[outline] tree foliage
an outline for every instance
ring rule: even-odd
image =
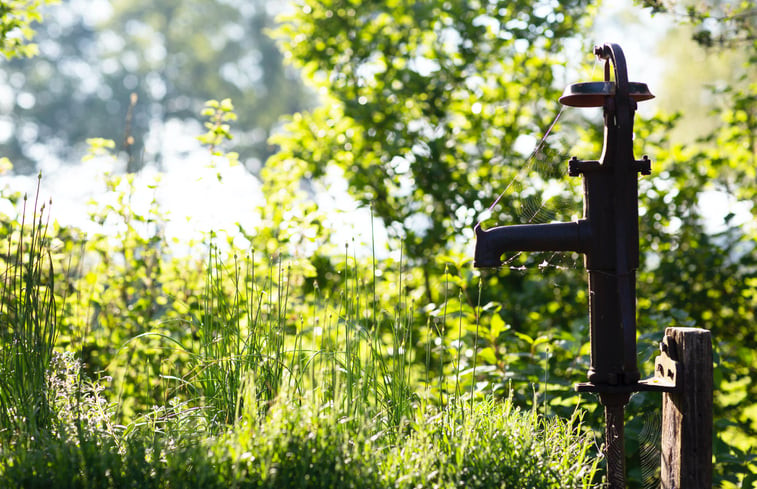
[[[320,108],[298,115],[288,124],[286,141],[279,140],[285,154],[306,166],[306,176],[319,177],[331,164],[341,168],[355,198],[370,206],[394,235],[403,239],[409,258],[426,265],[463,235],[463,229],[471,227],[478,213],[492,200],[500,182],[511,180],[526,158],[515,146],[519,136],[541,135],[553,116],[559,91],[554,82],[561,62],[564,42],[573,36],[590,10],[589,2],[578,0],[537,4],[524,1],[488,1],[361,2],[334,0],[322,2],[304,1],[276,33],[295,63],[319,89],[325,102]],[[513,216],[513,202],[504,202],[501,217]]]
[[[6,67],[3,82],[13,90],[18,103],[3,115],[13,121],[14,133],[0,148],[16,163],[17,171],[26,173],[34,170],[41,142],[47,151],[64,159],[82,154],[85,140],[92,137],[112,138],[129,157],[129,171],[136,171],[147,162],[161,163],[160,158],[171,145],[165,138],[187,124],[194,133],[196,118],[206,100],[231,98],[238,109],[240,127],[245,129],[236,146],[242,160],[255,172],[275,149],[266,142],[281,115],[307,107],[306,94],[299,79],[292,70],[284,67],[282,54],[265,31],[273,24],[274,4],[262,0],[250,1],[182,1],[115,1],[88,7],[72,4],[51,9],[39,32],[39,55],[31,60],[16,60]]]
[[[679,21],[688,22],[696,27],[693,37],[700,44],[707,47],[737,47],[757,43],[757,11],[752,2],[736,0],[712,0],[704,1],[670,0],[637,0],[642,6],[651,8],[653,13],[664,13],[673,15]]]
[[[34,56],[37,52],[37,46],[30,42],[34,35],[33,23],[41,21],[40,9],[42,5],[53,2],[55,0],[11,0],[0,3],[0,53],[6,58]]]

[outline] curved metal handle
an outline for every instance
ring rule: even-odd
[[[629,211],[629,202],[621,197],[615,200],[616,221],[615,225],[616,243],[616,271],[618,278],[618,300],[622,325],[624,348],[624,370],[627,383],[635,383],[639,378],[636,355],[636,312],[634,271],[629,260],[631,252],[638,255],[638,243],[629,243],[635,234],[634,230],[638,228],[638,223],[627,222],[636,214]],[[626,61],[620,45],[610,43],[600,46],[595,46],[594,54],[605,61],[605,80],[609,81],[609,62],[614,67],[616,91],[614,99],[614,122],[617,133],[614,163],[615,183],[616,192],[620,193],[625,184],[625,179],[638,177],[635,170],[632,144],[633,138],[633,118],[637,103],[630,98]]]
[[[616,95],[620,95],[628,97],[629,93],[629,86],[626,61],[622,50],[618,44],[608,43],[601,46],[595,46],[594,50],[594,54],[599,58],[606,61],[611,61],[614,68],[616,85]],[[610,81],[607,68],[605,74],[605,81]]]

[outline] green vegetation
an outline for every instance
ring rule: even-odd
[[[14,100],[12,113],[18,127],[33,123],[36,132],[24,134],[18,129],[1,143],[3,155],[12,159],[20,173],[34,173],[37,159],[31,150],[32,141],[43,143],[52,138],[61,143],[51,149],[51,157],[70,162],[82,153],[85,139],[96,136],[112,139],[127,156],[128,168],[131,173],[170,156],[170,145],[147,145],[151,138],[162,138],[184,125],[195,131],[196,117],[206,100],[217,97],[231,97],[239,109],[237,149],[252,170],[258,171],[275,149],[267,141],[282,114],[289,114],[308,106],[308,95],[298,74],[283,64],[283,54],[266,32],[272,24],[280,3],[266,0],[232,1],[219,0],[153,1],[120,0],[95,2],[61,2],[51,8],[26,10],[27,14],[45,12],[44,22],[34,27],[38,54],[30,59],[15,59],[3,65],[4,81],[16,92],[35,94],[33,101]],[[36,5],[44,2],[27,0],[15,0],[1,5]],[[63,59],[67,68],[59,68]]]
[[[3,278],[3,293],[0,305],[0,316],[3,320],[0,360],[0,421],[4,431],[38,434],[49,428],[53,412],[46,391],[46,378],[56,341],[56,319],[57,313],[54,292],[54,276],[45,243],[47,224],[43,222],[43,211],[39,212],[35,201],[28,236],[12,236],[4,241],[8,250],[6,257],[7,266]],[[21,228],[25,225],[22,219]]]
[[[38,51],[36,44],[30,42],[34,35],[33,23],[41,20],[40,10],[43,5],[52,3],[56,0],[8,0],[0,4],[0,54],[7,58],[30,56],[36,55]]]
[[[589,47],[578,34],[590,24],[595,10],[585,0],[565,0],[534,9],[534,2],[432,0],[420,2],[303,1],[286,13],[271,39],[263,35],[274,12],[257,2],[199,2],[112,2],[107,22],[61,21],[40,32],[41,55],[29,66],[16,59],[2,67],[11,88],[45,96],[16,96],[12,121],[21,129],[2,142],[2,150],[27,174],[36,142],[49,138],[65,153],[88,141],[87,165],[102,165],[101,191],[91,205],[87,230],[47,221],[50,208],[3,188],[0,222],[0,487],[592,487],[601,485],[601,411],[594,397],[576,394],[572,384],[585,380],[588,358],[585,275],[574,256],[515,256],[496,274],[481,275],[471,269],[471,226],[503,189],[507,190],[489,218],[498,224],[568,220],[580,212],[579,182],[564,175],[568,156],[598,157],[601,125],[581,112],[566,113],[531,159],[526,155],[558,113],[557,100],[567,70],[590,71]],[[653,174],[640,180],[642,265],[637,278],[640,367],[648,375],[663,330],[672,325],[706,327],[715,338],[715,483],[720,487],[746,487],[755,480],[757,338],[752,332],[757,309],[754,213],[757,121],[753,63],[741,68],[742,78],[715,83],[711,91],[721,122],[682,142],[672,136],[685,113],[637,119],[635,152],[653,158]],[[178,122],[197,133],[211,166],[243,164],[259,177],[263,196],[257,224],[208,231],[201,240],[177,243],[165,236],[170,217],[157,198],[160,181],[148,184],[155,197],[138,203],[142,166],[161,168],[161,151],[142,151],[148,134]],[[334,174],[343,177],[353,198],[368,208],[389,233],[389,251],[353,242],[343,247],[331,217],[311,197]],[[629,486],[653,485],[659,461],[654,459],[656,395],[640,393],[631,399],[626,430]],[[756,55],[751,9],[727,10],[709,19],[697,9],[685,11],[708,49],[742,48],[747,59]],[[37,2],[6,2],[2,8],[6,55],[26,54],[15,42],[37,15]],[[314,109],[293,114],[270,140],[278,116],[308,106],[301,83],[282,62],[286,57],[320,98]],[[742,212],[715,217],[707,207],[714,193],[745,205]],[[71,94],[88,120],[80,125],[55,94]],[[261,57],[262,79],[241,77],[255,53]],[[59,57],[75,68],[48,83]],[[680,2],[644,2],[666,16]],[[98,91],[83,81],[101,80]]]
[[[106,274],[104,287],[123,287],[111,297],[93,282],[86,265],[62,268],[72,257],[50,251],[53,239],[35,205],[33,223],[8,223],[19,231],[5,237],[13,252],[6,256],[5,286],[1,312],[3,319],[0,419],[3,464],[0,469],[2,487],[362,487],[556,487],[590,487],[598,481],[594,436],[584,428],[578,411],[569,419],[542,417],[536,408],[522,412],[510,398],[500,398],[476,389],[474,371],[465,370],[461,357],[462,329],[475,327],[451,305],[420,338],[414,338],[418,313],[407,295],[401,262],[367,265],[346,254],[330,294],[280,260],[267,263],[233,249],[224,254],[212,241],[203,274],[185,274],[181,286],[193,292],[177,300],[181,288],[164,280],[171,274],[145,271],[169,265],[145,253],[155,241],[137,241],[135,228],[126,228],[124,249],[101,249],[100,263],[120,252],[131,272],[121,269],[121,283]],[[97,345],[107,333],[129,336],[123,344]],[[85,255],[104,245],[101,240],[81,244]],[[146,280],[161,281],[160,292],[150,297]],[[78,358],[89,351],[87,368],[99,377],[92,380]],[[102,330],[114,316],[117,312],[121,325]],[[79,324],[73,311],[88,310]],[[375,301],[378,294],[390,297],[385,305]],[[142,305],[136,297],[145,294],[150,300]],[[133,286],[131,277],[143,279]],[[143,323],[145,332],[134,334]]]

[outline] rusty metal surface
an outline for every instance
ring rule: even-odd
[[[609,402],[605,401],[605,417],[606,421],[605,444],[604,450],[607,463],[607,481],[609,489],[625,489],[625,458],[624,435],[624,406],[625,402]]]
[[[615,82],[609,81],[603,82],[586,82],[576,83],[568,86],[559,100],[561,104],[573,107],[603,107],[606,102],[606,97],[615,95],[616,89]],[[637,102],[649,100],[654,98],[646,83],[634,82],[629,82],[629,94],[632,99]]]

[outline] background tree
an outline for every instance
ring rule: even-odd
[[[461,239],[472,239],[470,230],[478,214],[493,200],[502,183],[511,181],[526,160],[519,136],[541,137],[555,114],[560,90],[555,82],[565,61],[562,55],[565,40],[572,39],[592,10],[587,1],[576,0],[538,4],[528,1],[494,1],[354,2],[345,0],[303,1],[278,31],[284,50],[291,54],[295,65],[329,98],[323,106],[298,116],[287,126],[288,142],[281,141],[286,155],[302,163],[304,177],[321,177],[329,166],[340,167],[355,199],[373,208],[393,236],[403,239],[407,256],[424,270],[427,290],[435,259]],[[499,223],[513,222],[515,216],[533,219],[523,207],[541,208],[538,185],[527,199],[505,199],[498,211]]]
[[[754,61],[757,23],[757,10],[748,2],[739,2],[727,0],[713,0],[694,2],[684,0],[650,1],[635,1],[661,20],[660,25],[669,24],[656,47],[656,57],[667,60],[659,65],[660,80],[653,89],[658,98],[655,104],[666,112],[682,111],[673,130],[674,139],[692,143],[698,138],[711,134],[724,123],[720,115],[731,107],[733,95],[738,92],[748,93],[750,84],[756,77]]]
[[[11,0],[0,3],[0,54],[7,58],[31,56],[37,53],[37,46],[31,42],[34,35],[33,23],[41,21],[40,9],[44,4],[51,3],[55,0]]]
[[[42,1],[11,1],[0,3],[0,54],[7,59],[25,56],[34,56],[37,52],[37,45],[31,42],[34,32],[31,24],[42,19],[38,11],[41,5],[53,0],[44,0]],[[13,165],[7,155],[1,155],[0,160],[0,175],[13,170]]]
[[[737,47],[757,43],[757,11],[751,2],[728,0],[691,1],[687,0],[636,0],[642,6],[650,8],[653,13],[663,13],[674,16],[678,22],[688,22],[696,28],[692,38],[705,47]]]
[[[298,77],[282,64],[283,56],[264,31],[272,25],[276,4],[262,0],[248,1],[165,1],[157,2],[118,1],[106,3],[73,3],[53,9],[39,34],[40,55],[32,60],[20,60],[7,64],[2,82],[14,92],[15,104],[4,108],[2,116],[14,130],[0,146],[0,150],[17,162],[17,171],[30,172],[47,151],[64,159],[80,156],[85,139],[96,136],[116,140],[129,157],[129,172],[139,169],[146,159],[142,156],[146,143],[159,165],[161,152],[178,126],[190,124],[190,133],[200,132],[195,119],[207,99],[231,97],[239,112],[239,126],[246,132],[239,134],[237,148],[241,160],[254,172],[273,151],[267,140],[280,115],[306,107],[306,96]]]

